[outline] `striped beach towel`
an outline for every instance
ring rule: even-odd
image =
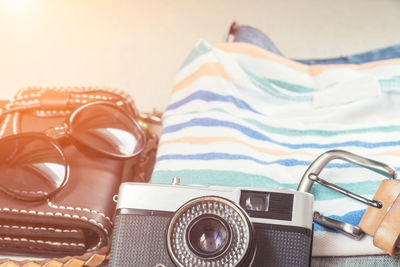
[[[228,43],[213,45],[201,40],[178,71],[168,107],[163,117],[163,130],[158,151],[157,159],[151,183],[170,183],[172,177],[180,177],[183,184],[246,186],[296,189],[301,178],[307,168],[317,156],[331,149],[343,149],[388,164],[399,170],[400,166],[400,60],[388,60],[359,65],[320,65],[310,66],[291,61],[249,44],[239,43]],[[364,168],[339,160],[334,160],[320,173],[323,178],[365,197],[372,197],[383,177]],[[313,256],[338,255],[367,255],[382,253],[372,244],[372,238],[366,237],[359,241],[355,241],[343,235],[315,225]],[[314,209],[327,216],[357,225],[367,206],[314,183],[311,191],[315,198]]]

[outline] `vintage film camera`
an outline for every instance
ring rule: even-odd
[[[178,266],[182,267],[197,266],[275,266],[309,266],[311,261],[313,196],[308,193],[286,190],[256,188],[213,186],[209,187],[142,183],[123,183],[120,187],[109,266],[136,266],[151,267]]]

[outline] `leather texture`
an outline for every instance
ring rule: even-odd
[[[71,144],[64,145],[62,149],[70,165],[70,176],[67,184],[51,198],[43,201],[25,201],[14,198],[0,191],[0,254],[13,253],[21,253],[25,255],[39,255],[45,257],[54,257],[80,255],[87,253],[91,255],[100,249],[109,247],[115,206],[113,198],[117,193],[124,172],[124,167],[128,165],[132,168],[131,175],[137,175],[139,181],[147,181],[153,168],[147,166],[149,152],[154,158],[158,139],[146,131],[148,143],[142,153],[132,160],[123,161],[91,155]],[[124,109],[134,117],[139,116],[132,100],[127,94],[120,91],[98,88],[68,88],[64,89],[44,88],[29,88],[20,91],[13,100],[4,103],[0,123],[0,137],[23,132],[45,132],[50,128],[63,127],[68,114],[76,108],[86,103],[98,101],[111,101]],[[72,258],[68,264],[64,261],[62,265],[48,263],[42,266],[82,266],[83,260]],[[103,256],[103,261],[108,250],[102,250]],[[15,264],[11,260],[2,264]]]
[[[376,232],[374,236],[374,245],[380,248],[394,257],[400,256],[400,193],[392,204],[391,207],[383,219]]]
[[[399,239],[400,232],[400,180],[392,179],[384,179],[381,183],[373,199],[382,202],[382,208],[368,207],[358,226],[367,234],[374,237],[374,245],[380,248],[390,255],[395,256],[399,256],[400,238]]]

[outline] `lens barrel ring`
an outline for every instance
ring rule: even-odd
[[[239,266],[253,256],[255,248],[254,242],[254,230],[249,218],[245,211],[230,200],[221,197],[213,196],[207,196],[194,199],[188,202],[179,208],[170,222],[167,234],[167,247],[170,257],[177,266],[207,266],[211,264],[214,266]],[[193,250],[193,241],[188,240],[189,233],[188,232],[194,224],[200,222],[205,218],[210,218],[221,222],[222,228],[225,228],[230,236],[220,247],[210,253],[199,253]]]
[[[212,214],[204,214],[197,217],[189,223],[185,238],[186,238],[190,250],[200,257],[205,258],[213,258],[219,255],[225,251],[231,245],[232,237],[232,229],[230,225],[216,215]],[[207,232],[211,234],[211,239],[206,237],[207,236]]]

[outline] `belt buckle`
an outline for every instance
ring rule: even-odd
[[[315,159],[304,174],[297,189],[298,191],[309,192],[314,182],[316,182],[322,185],[365,204],[377,208],[381,208],[382,204],[379,201],[368,199],[320,178],[319,176],[324,167],[331,161],[335,159],[339,159],[364,167],[382,175],[390,179],[396,179],[397,175],[396,170],[392,167],[383,163],[357,155],[347,151],[341,150],[331,150],[322,154]],[[365,234],[359,227],[342,221],[333,219],[322,215],[317,211],[315,211],[313,217],[314,222],[319,224],[328,228],[334,229],[356,240],[360,240]]]

